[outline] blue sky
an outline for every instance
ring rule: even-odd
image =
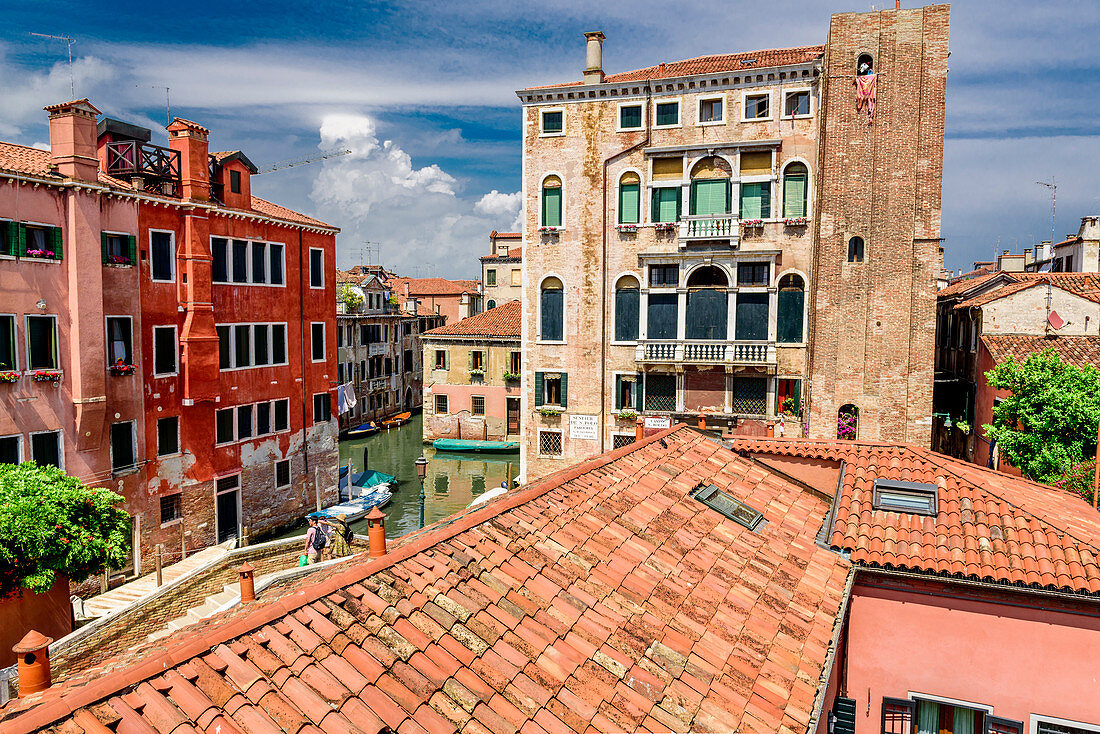
[[[583,30],[605,31],[605,68],[609,73],[698,55],[823,42],[830,12],[869,10],[872,3],[792,0],[760,2],[610,2],[585,4],[550,0],[539,5],[500,1],[372,3],[335,2],[175,3],[0,2],[0,140],[40,145],[49,139],[42,106],[70,98],[65,44],[28,35],[42,33],[73,36],[77,96],[88,96],[105,114],[154,128],[154,142],[164,142],[164,91],[151,85],[171,87],[172,114],[196,120],[210,128],[212,150],[241,149],[260,166],[333,148],[349,147],[355,154],[254,178],[254,192],[339,225],[340,266],[359,262],[366,242],[378,243],[373,259],[410,275],[473,276],[490,230],[514,227],[520,201],[519,105],[513,90],[536,84],[578,79],[584,62]],[[953,4],[943,214],[948,266],[955,268],[1051,237],[1049,192],[1033,182],[1053,178],[1058,182],[1057,238],[1076,230],[1080,217],[1100,212],[1100,119],[1094,108],[1100,96],[1100,59],[1093,44],[1100,35],[1100,2],[961,1]]]

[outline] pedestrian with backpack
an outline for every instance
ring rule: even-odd
[[[314,564],[321,561],[322,553],[327,544],[328,539],[323,529],[320,525],[317,517],[311,515],[308,519],[309,525],[305,540],[305,551],[308,564]]]

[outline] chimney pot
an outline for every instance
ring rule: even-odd
[[[51,162],[60,175],[77,180],[94,182],[98,180],[99,161],[97,147],[97,117],[100,112],[86,98],[45,107],[49,117]]]
[[[600,84],[604,82],[604,75],[602,65],[602,46],[606,36],[599,31],[583,33],[586,39],[586,66],[583,77],[584,84]]]
[[[34,630],[30,630],[11,650],[18,656],[19,695],[27,695],[47,689],[52,685],[50,667],[49,652],[48,647],[54,640]]]
[[[368,526],[369,558],[374,559],[381,558],[386,555],[385,515],[376,505],[367,516]]]
[[[635,441],[641,441],[643,437],[644,421],[642,417],[638,417],[636,421],[636,426]]]
[[[240,604],[256,601],[255,592],[254,569],[246,560],[238,570],[240,577]]]

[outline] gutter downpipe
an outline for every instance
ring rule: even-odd
[[[606,450],[605,442],[606,436],[606,417],[609,411],[605,410],[607,402],[606,392],[607,378],[606,360],[607,356],[607,335],[606,330],[608,305],[606,301],[607,283],[607,254],[608,242],[607,219],[608,198],[607,175],[609,163],[648,144],[651,136],[651,98],[652,94],[651,85],[648,80],[645,85],[646,95],[645,108],[644,112],[646,121],[645,134],[643,139],[637,143],[608,157],[603,160],[601,186],[602,192],[601,229],[602,233],[601,246],[600,286],[601,308],[600,371],[600,399],[599,444],[601,453]],[[642,193],[639,189],[639,216],[642,209],[641,204]]]
[[[306,335],[304,317],[304,300],[306,291],[305,280],[305,270],[303,260],[304,242],[303,231],[300,227],[298,230],[299,242],[299,313],[301,374],[302,386],[302,407],[301,412],[303,424],[303,440],[302,449],[304,464],[304,474],[309,482],[308,436],[307,422],[307,390],[305,349]],[[315,478],[314,482],[317,510],[321,510],[319,489]]]

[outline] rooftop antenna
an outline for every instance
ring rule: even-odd
[[[259,170],[256,175],[262,174],[309,164],[328,159],[345,155],[351,154],[352,151],[348,149],[337,149],[328,151],[318,155],[306,156],[295,159],[291,159],[277,162]]]
[[[360,248],[360,261],[364,260],[364,250],[366,254],[365,263],[368,267],[373,266],[373,259],[378,255],[380,248],[380,243],[365,240]]]
[[[139,85],[135,84],[134,87],[141,87],[159,89],[165,90],[166,96],[166,117],[167,119],[166,126],[171,124],[172,119],[170,109],[170,88],[166,86],[156,85]]]
[[[70,78],[71,95],[75,100],[75,86],[72,62],[72,46],[77,39],[66,36],[53,35],[36,33],[31,32],[30,35],[50,39],[63,41],[67,43],[68,49],[68,59]]]
[[[1056,194],[1057,186],[1053,175],[1049,182],[1043,181],[1038,181],[1035,183],[1049,189],[1051,193],[1052,215],[1052,236],[1050,242],[1052,246],[1055,244],[1055,233],[1056,229],[1055,222],[1056,200]]]

